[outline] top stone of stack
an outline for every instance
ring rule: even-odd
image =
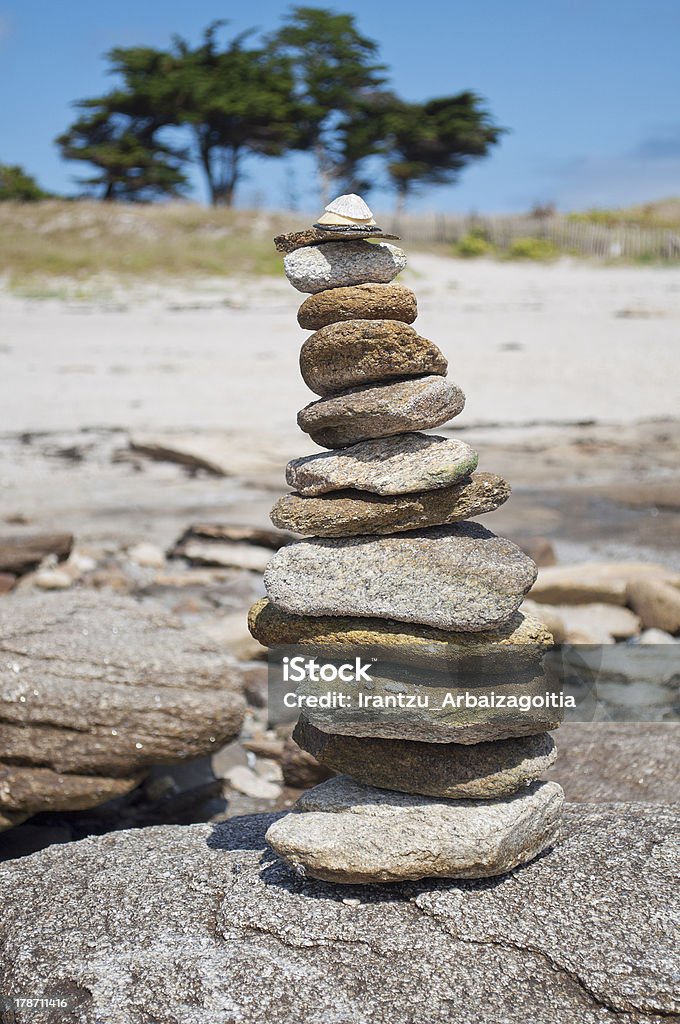
[[[323,214],[311,229],[279,235],[274,240],[277,251],[292,253],[298,249],[324,242],[342,239],[354,239],[358,240],[373,237],[396,240],[398,236],[386,233],[376,224],[371,211],[363,199],[355,194],[347,194],[338,197],[326,206]]]

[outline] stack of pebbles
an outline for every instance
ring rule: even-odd
[[[536,566],[518,547],[467,518],[495,510],[510,494],[506,481],[491,473],[476,473],[478,454],[462,441],[425,433],[457,415],[465,405],[462,390],[446,378],[447,362],[437,347],[409,326],[416,319],[416,297],[409,288],[391,282],[407,264],[404,251],[388,243],[360,196],[341,196],[312,229],[276,238],[290,283],[310,295],[298,310],[299,325],[315,331],[302,346],[300,363],[303,380],[320,398],[300,411],[297,423],[326,451],[290,462],[286,480],[295,489],[273,507],[273,524],[306,537],[278,550],[264,574],[267,597],[250,609],[250,632],[268,648],[294,647],[352,664],[358,652],[371,651],[369,682],[359,679],[348,686],[340,707],[315,706],[308,696],[330,690],[328,684],[302,684],[306,700],[293,737],[323,764],[341,773],[304,794],[289,813],[270,827],[269,845],[300,873],[338,883],[374,883],[426,877],[480,878],[504,872],[535,857],[555,839],[564,794],[556,783],[536,781],[556,756],[548,730],[556,726],[555,711],[507,712],[491,705],[470,709],[451,702],[472,683],[475,694],[544,692],[541,661],[553,638],[540,623],[517,611],[536,576]]]

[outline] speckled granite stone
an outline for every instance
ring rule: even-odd
[[[404,494],[445,488],[465,478],[477,467],[478,455],[466,442],[439,436],[410,432],[358,443],[339,452],[323,452],[291,461],[286,468],[286,482],[303,496],[314,496],[350,488],[382,495]]]
[[[501,624],[515,612],[536,577],[536,565],[511,541],[498,537],[477,524],[465,523],[392,536],[302,540],[282,548],[274,555],[265,572],[264,581],[268,597],[282,610],[302,615],[353,615],[386,618],[456,630],[485,630]]]
[[[450,801],[403,794],[359,784],[342,775],[305,792],[290,813],[269,827],[266,837],[273,849],[303,875],[343,884],[388,882],[427,877],[476,878],[498,875],[529,861],[549,846],[556,839],[564,792],[557,783],[534,783],[518,794],[492,801]]]
[[[292,737],[304,749],[324,765],[363,784],[402,792],[453,799],[494,799],[506,796],[535,781],[549,768],[556,758],[555,742],[549,733],[467,745],[452,743],[433,743],[331,734],[318,729],[302,715]]]
[[[361,441],[412,431],[429,429],[443,424],[461,412],[465,403],[465,397],[461,389],[440,376],[427,376],[411,380],[354,388],[336,395],[311,403],[298,413],[297,423],[321,447],[338,448],[349,446]]]
[[[365,384],[426,375],[446,375],[447,361],[436,345],[421,336],[409,325],[391,320],[366,320],[358,319],[330,325],[315,332],[303,344],[300,355],[300,368],[303,379],[309,388],[317,394],[323,396]]]
[[[502,478],[493,474],[478,473],[451,487],[405,495],[381,496],[355,490],[345,490],[319,497],[303,497],[298,494],[285,495],[277,502],[271,512],[271,520],[275,526],[304,535],[331,537],[390,534],[432,526],[445,525],[463,521],[498,508],[508,497],[511,489]]]
[[[350,241],[328,242],[298,249],[284,257],[284,265],[286,276],[293,287],[302,292],[316,293],[328,289],[368,283],[389,283],[406,267],[407,259],[402,249],[385,242],[376,243],[360,240]]]

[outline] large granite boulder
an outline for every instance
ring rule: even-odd
[[[377,887],[341,887],[299,877],[267,851],[263,838],[275,815],[246,818],[223,823],[119,832],[50,849],[0,866],[0,898],[3,908],[0,966],[3,993],[20,995],[39,992],[70,999],[72,1008],[41,1020],[118,1024],[214,1024],[220,1022],[287,1024],[304,1020],[312,1024],[399,1021],[463,1024],[661,1024],[680,1012],[674,976],[677,966],[674,925],[677,811],[669,807],[633,803],[567,807],[560,840],[548,854],[509,874],[485,881],[428,881]],[[35,1010],[18,1009],[15,1024],[36,1024]]]
[[[4,603],[0,655],[0,829],[42,810],[70,810],[88,808],[130,790],[151,765],[189,760],[211,753],[238,735],[245,707],[239,677],[230,658],[217,646],[199,637],[157,604],[83,590],[66,594],[17,596]]]

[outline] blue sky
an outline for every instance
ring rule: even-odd
[[[497,121],[512,130],[489,159],[470,165],[459,184],[428,190],[415,201],[414,208],[487,212],[524,210],[536,202],[554,201],[561,209],[617,205],[680,195],[680,0],[417,0],[342,0],[313,4],[356,14],[361,31],[378,41],[398,93],[413,101],[470,88],[484,96]],[[173,32],[197,40],[207,22],[226,17],[235,31],[251,26],[271,31],[291,4],[272,0],[256,0],[249,4],[210,0],[63,0],[0,0],[0,162],[21,163],[46,187],[60,191],[73,190],[72,178],[84,169],[61,161],[52,139],[70,123],[72,100],[98,94],[111,86],[101,54],[114,45],[167,45]],[[308,157],[296,157],[286,171],[280,162],[252,159],[240,193],[240,205],[283,206],[292,181],[304,208],[315,209],[314,181]],[[392,200],[378,191],[373,205],[383,208]],[[197,174],[195,198],[205,197]]]

